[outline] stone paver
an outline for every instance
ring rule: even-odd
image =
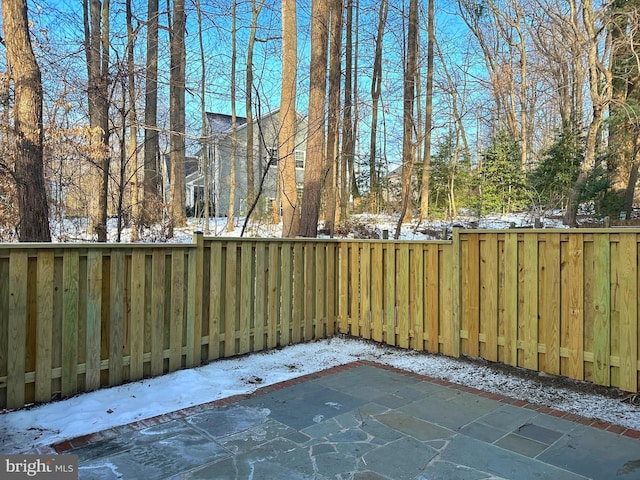
[[[58,452],[79,454],[79,474],[81,479],[222,479],[449,480],[549,479],[558,480],[610,479],[640,479],[640,441],[638,432],[588,420],[543,407],[538,407],[367,362],[355,363],[262,389],[254,394],[215,402],[63,443],[54,447]]]

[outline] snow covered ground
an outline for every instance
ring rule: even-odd
[[[431,240],[441,238],[441,234],[446,228],[450,231],[453,226],[462,226],[466,228],[489,229],[505,229],[511,226],[519,227],[530,226],[534,223],[531,216],[525,213],[518,213],[507,216],[487,216],[482,218],[461,216],[453,220],[431,220],[420,223],[416,221],[402,226],[400,240]],[[343,237],[358,237],[361,232],[369,232],[381,239],[383,230],[387,230],[391,239],[394,235],[397,220],[389,215],[360,214],[351,216],[347,222],[337,226],[336,238]],[[166,230],[160,225],[146,229],[142,232],[139,242],[150,243],[157,242],[188,243],[192,241],[194,231],[205,231],[204,219],[188,218],[186,226],[174,230],[174,238],[166,239]],[[51,227],[53,242],[88,242],[95,240],[87,231],[88,224],[87,219],[75,218],[60,222],[52,221]],[[236,237],[241,236],[244,218],[235,219],[233,228],[229,231],[227,218],[210,219],[209,226],[209,236]],[[259,221],[250,221],[244,233],[244,237],[281,237],[282,225]],[[547,216],[541,220],[544,228],[566,228],[562,225],[560,214]],[[108,222],[108,242],[117,242],[117,219],[111,218]],[[121,243],[131,242],[131,228],[126,226],[121,233]],[[354,227],[350,232],[348,227]]]
[[[217,361],[202,367],[176,372],[163,376],[84,394],[64,400],[28,409],[0,413],[0,453],[6,454],[27,452],[38,446],[48,445],[87,434],[234,395],[250,393],[261,387],[358,360],[368,360],[484,390],[635,429],[640,429],[640,406],[623,402],[619,399],[550,385],[535,378],[527,379],[501,372],[484,365],[445,357],[400,350],[356,339],[336,337],[327,340],[297,345],[236,358]]]

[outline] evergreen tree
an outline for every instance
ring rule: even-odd
[[[571,189],[576,180],[580,170],[580,165],[584,155],[584,139],[579,136],[575,129],[565,128],[558,135],[555,142],[542,154],[542,159],[535,169],[529,174],[529,184],[536,192],[538,197],[545,208],[566,208]]]
[[[518,143],[511,134],[501,131],[493,138],[491,143],[483,155],[483,163],[478,172],[478,209],[481,214],[490,213],[499,213],[504,215],[522,208],[526,205],[527,196],[526,187],[526,174],[521,167],[521,150]]]
[[[468,206],[470,198],[469,191],[471,180],[471,174],[469,158],[467,154],[460,159],[461,153],[457,147],[455,132],[451,131],[437,143],[435,154],[431,157],[429,182],[430,200],[430,211],[444,213],[449,217],[455,218],[457,216],[458,208]]]

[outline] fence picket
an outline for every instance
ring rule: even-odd
[[[383,251],[384,261],[384,277],[385,301],[384,306],[385,338],[386,343],[393,346],[396,345],[396,257],[396,247],[394,243],[385,244]]]
[[[21,408],[25,403],[25,378],[27,334],[26,328],[27,324],[28,260],[27,252],[23,250],[17,250],[10,253],[9,260],[9,299],[8,322],[7,379],[7,408]]]
[[[561,331],[560,327],[561,309],[560,297],[561,291],[560,287],[561,271],[561,241],[559,234],[545,234],[544,248],[540,260],[541,265],[539,297],[540,307],[539,306],[541,338],[544,343],[544,363],[546,372],[555,375],[559,375],[561,362],[560,353],[560,339]]]
[[[286,242],[282,244],[281,253],[281,260],[282,264],[281,275],[281,299],[282,297],[281,311],[280,345],[286,345],[293,341],[291,333],[293,302],[293,257],[292,259],[293,251],[292,246],[290,242]]]
[[[518,332],[518,237],[517,233],[506,233],[504,240],[504,303],[503,315],[505,344],[504,347],[504,357],[503,361],[508,364],[514,366],[518,366],[518,352],[517,348]]]
[[[424,288],[425,279],[424,272],[424,260],[425,246],[414,244],[410,248],[410,302],[409,306],[410,316],[410,329],[409,333],[411,340],[410,347],[416,350],[424,351],[424,301],[423,301],[425,289]]]
[[[311,341],[314,337],[315,313],[315,297],[316,293],[315,276],[316,267],[315,262],[315,245],[309,242],[305,242],[302,246],[304,251],[303,256],[304,287],[302,296],[304,307],[300,310],[304,313],[300,321],[302,328],[302,338],[306,341]]]
[[[87,260],[87,304],[86,327],[86,348],[85,389],[89,392],[100,387],[100,362],[101,344],[102,300],[103,260],[102,252],[94,250],[89,250]]]
[[[569,237],[568,243],[567,280],[565,285],[568,298],[567,336],[565,340],[569,352],[568,369],[566,373],[571,378],[584,379],[584,344],[584,306],[583,259],[583,234],[574,234]]]
[[[253,282],[255,275],[254,269],[253,246],[251,243],[243,242],[240,248],[241,259],[240,262],[240,296],[238,321],[239,349],[237,353],[244,354],[250,352],[250,324],[253,313],[253,299],[255,295]]]
[[[484,338],[484,344],[480,351],[481,355],[486,359],[494,362],[498,362],[498,269],[499,265],[498,260],[498,235],[495,233],[487,233],[481,243],[479,255],[480,255],[480,288],[481,292],[480,299],[480,324],[479,335],[482,334]]]
[[[79,254],[77,250],[65,250],[63,257],[63,301],[62,320],[61,385],[61,393],[63,397],[75,394],[78,390],[78,376],[77,372],[78,356],[78,329],[79,307]]]
[[[610,381],[610,325],[611,327],[610,316],[611,311],[610,304],[611,299],[610,294],[611,283],[610,272],[611,262],[610,239],[608,234],[596,235],[594,239],[593,296],[593,348],[593,382],[602,385],[608,385]]]
[[[465,267],[461,269],[462,285],[462,310],[461,329],[467,331],[467,339],[462,343],[466,346],[464,353],[474,358],[478,357],[480,353],[479,335],[480,323],[480,300],[479,296],[480,292],[479,279],[480,281],[479,262],[479,235],[476,233],[471,233],[463,237],[467,240],[460,243],[463,257],[462,262]]]
[[[255,254],[255,294],[252,303],[254,313],[252,317],[254,332],[254,340],[253,351],[259,351],[265,349],[265,322],[267,319],[267,279],[268,272],[267,263],[267,254],[265,244],[261,242],[256,245]]]
[[[130,364],[129,369],[130,375],[129,377],[131,381],[138,380],[143,378],[144,357],[144,335],[145,313],[145,269],[146,255],[144,250],[136,249],[132,252],[131,271],[131,305],[130,328]]]
[[[371,339],[371,293],[370,289],[371,283],[371,255],[370,244],[361,243],[359,248],[360,252],[359,279],[360,300],[359,304],[359,331],[362,338],[367,339]]]
[[[180,369],[182,365],[183,328],[184,316],[184,295],[185,271],[184,250],[177,249],[172,252],[171,261],[171,294],[170,292],[171,303],[169,329],[169,370],[170,372]]]
[[[427,287],[426,295],[427,327],[427,351],[431,353],[440,353],[440,343],[439,339],[440,329],[440,307],[439,303],[440,295],[440,246],[437,244],[429,244],[427,251]]]
[[[110,295],[109,302],[110,308],[109,335],[109,343],[110,347],[109,358],[109,385],[122,383],[123,379],[123,353],[125,337],[131,338],[131,335],[125,335],[125,323],[130,323],[130,316],[126,313],[128,310],[125,297],[126,291],[124,283],[126,278],[125,255],[123,250],[115,250],[111,252],[110,265]]]
[[[538,260],[539,256],[538,247],[538,235],[535,233],[524,233],[524,279],[523,283],[524,287],[523,297],[522,334],[524,352],[523,367],[533,370],[538,370],[538,290],[539,284],[538,275],[539,271],[538,266]]]
[[[273,348],[279,345],[279,332],[282,332],[281,319],[281,294],[282,290],[281,286],[282,278],[281,265],[280,246],[276,242],[269,245],[268,299],[268,333],[267,344],[269,348]]]
[[[372,253],[372,258],[371,263],[372,267],[371,276],[371,310],[372,338],[374,341],[383,342],[383,309],[384,305],[383,290],[384,269],[383,260],[383,249],[381,243],[377,242],[373,244]]]
[[[634,392],[638,390],[638,299],[637,291],[638,287],[637,239],[636,234],[626,233],[619,236],[620,262],[618,273],[619,283],[618,297],[620,314],[619,321],[620,338],[619,343],[620,369],[620,389]]]
[[[164,249],[154,248],[152,252],[152,279],[151,308],[151,345],[150,349],[151,357],[151,363],[150,367],[151,375],[159,375],[163,373],[164,369],[164,341],[165,307],[166,303],[165,296],[166,270],[166,254]]]
[[[314,338],[325,338],[327,329],[327,318],[326,311],[328,301],[326,297],[327,280],[327,261],[326,257],[327,249],[325,244],[318,244],[315,249],[315,257],[314,261],[315,267],[315,303],[314,308],[315,314],[314,316],[315,324]]]
[[[228,242],[226,249],[225,293],[224,300],[225,307],[224,310],[224,356],[232,356],[236,354],[237,309],[237,264],[238,248],[236,242]]]
[[[401,348],[409,348],[409,299],[410,295],[409,288],[409,251],[408,244],[404,243],[399,246],[396,259],[397,260],[396,273],[396,299],[398,322],[397,328],[398,340],[398,346]]]
[[[54,250],[37,252],[37,336],[36,355],[35,398],[36,402],[46,402],[51,400],[52,357],[53,319],[54,308],[53,297],[53,289],[49,288],[53,284],[54,276]]]

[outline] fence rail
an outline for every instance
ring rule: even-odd
[[[638,248],[640,230],[622,229],[579,230],[455,231],[452,240],[436,242],[211,238],[195,233],[193,245],[112,245],[22,244],[0,245],[0,408],[15,408],[190,367],[212,360],[330,336],[340,332],[400,347],[453,356],[467,355],[638,392],[639,361]]]

